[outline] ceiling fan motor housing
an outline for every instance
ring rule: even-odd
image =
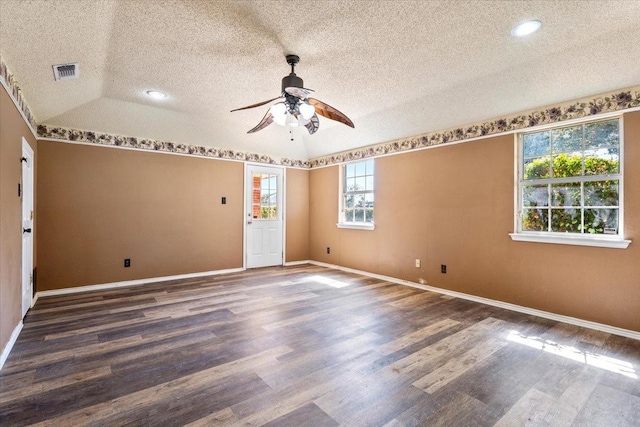
[[[292,71],[292,73],[282,79],[282,93],[284,93],[286,88],[289,87],[294,87],[303,88],[303,80],[294,73]]]

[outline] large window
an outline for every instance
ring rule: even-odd
[[[616,118],[522,134],[519,142],[518,233],[569,237],[621,239],[622,218],[621,203],[622,186],[620,120]]]
[[[345,164],[341,168],[341,188],[340,213],[339,226],[358,228],[373,228],[374,216],[374,159],[363,161]]]

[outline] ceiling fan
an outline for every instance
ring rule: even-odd
[[[287,55],[286,59],[291,68],[291,73],[282,79],[282,92],[280,96],[269,100],[233,110],[230,112],[254,108],[279,100],[281,101],[272,105],[258,125],[257,125],[246,133],[253,133],[265,128],[273,122],[283,126],[305,126],[311,135],[319,129],[319,122],[318,115],[337,121],[354,128],[353,122],[345,115],[336,109],[310,96],[315,91],[303,87],[303,80],[295,74],[295,68],[300,58],[296,55]]]

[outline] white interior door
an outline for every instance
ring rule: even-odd
[[[264,166],[248,165],[246,169],[246,177],[247,195],[245,216],[246,220],[246,264],[247,268],[265,267],[283,264],[283,211],[282,207],[283,179],[283,172],[282,168]]]
[[[22,179],[21,186],[22,208],[22,222],[21,226],[22,238],[22,316],[24,317],[32,304],[33,296],[33,230],[34,168],[34,153],[27,141],[23,137],[22,142]]]

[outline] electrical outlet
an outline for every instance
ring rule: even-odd
[[[420,268],[421,266],[421,260],[419,259],[415,259],[415,266],[416,268]]]
[[[442,266],[441,264],[441,273],[446,274],[447,272],[447,266],[443,264]]]
[[[131,266],[131,260],[127,258],[128,259],[124,259],[124,267],[127,268]]]
[[[326,249],[326,253],[329,254],[330,254],[330,247],[327,247]]]

